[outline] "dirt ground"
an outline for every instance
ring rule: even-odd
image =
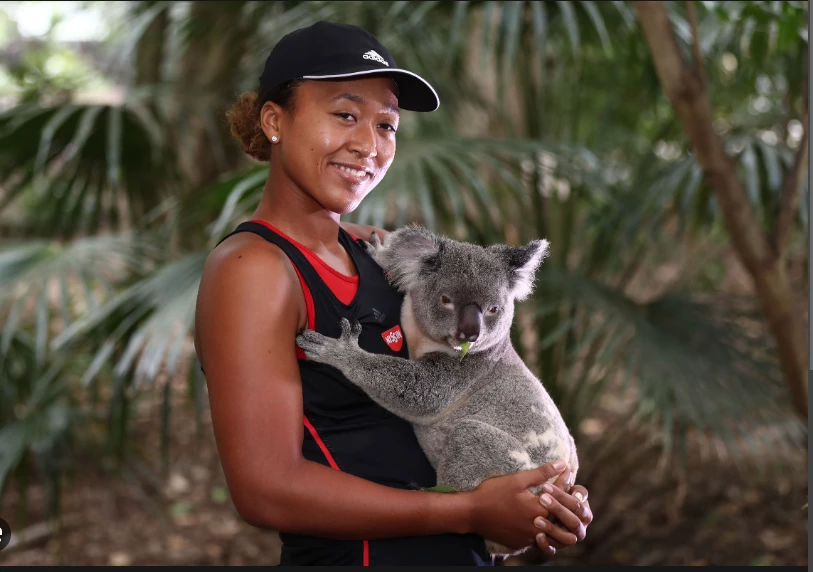
[[[120,476],[114,476],[110,459],[81,459],[82,468],[63,488],[63,532],[48,529],[45,518],[46,497],[42,486],[33,486],[30,499],[31,515],[26,523],[18,519],[19,498],[13,488],[7,492],[1,515],[13,527],[14,543],[0,553],[0,565],[276,565],[280,546],[277,534],[257,529],[242,522],[229,501],[208,419],[204,419],[203,430],[199,437],[188,405],[179,404],[173,412],[170,472],[163,478],[160,471],[159,416],[149,406],[132,428],[131,441],[145,457],[141,462],[130,461]],[[691,473],[685,487],[667,479],[652,479],[652,471],[640,471],[638,478],[621,488],[595,517],[584,546],[562,551],[548,563],[564,565],[807,565],[807,510],[801,508],[807,501],[807,464],[802,451],[797,466],[761,483],[745,484],[734,469],[723,464],[706,464]],[[590,492],[597,505],[604,493],[599,486]],[[674,500],[682,495],[683,505],[677,512]]]

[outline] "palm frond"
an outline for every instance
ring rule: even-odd
[[[52,449],[63,437],[70,426],[74,415],[68,401],[68,390],[64,373],[65,358],[59,357],[47,364],[41,363],[37,356],[36,342],[24,331],[15,331],[0,361],[0,461],[0,491],[4,487],[7,477],[18,468],[28,454],[41,455],[53,455]]]
[[[167,194],[172,178],[172,153],[160,120],[144,103],[141,93],[119,105],[100,105],[70,104],[48,107],[28,103],[11,109],[0,115],[0,181],[4,192],[0,198],[0,210],[20,200],[28,212],[26,217],[39,235],[68,237],[83,231],[94,232],[105,226],[121,228],[127,219],[137,221]]]
[[[208,252],[198,252],[169,263],[153,274],[122,291],[106,303],[74,323],[53,340],[54,350],[63,351],[70,347],[95,342],[98,348],[90,365],[83,375],[83,382],[90,383],[104,364],[111,360],[115,361],[113,373],[117,378],[132,378],[137,386],[145,382],[153,382],[160,372],[174,373],[180,362],[181,352],[193,325],[196,296],[204,262]]]
[[[759,312],[752,300],[697,299],[684,293],[668,293],[647,304],[638,304],[614,289],[581,275],[542,269],[539,283],[576,306],[578,319],[564,320],[557,331],[539,333],[549,345],[576,327],[582,341],[571,348],[573,363],[585,357],[582,350],[595,340],[599,342],[591,361],[576,368],[576,378],[542,380],[560,399],[574,426],[590,412],[616,375],[635,380],[634,408],[642,419],[660,419],[662,433],[672,438],[677,428],[692,429],[711,438],[720,439],[730,453],[749,456],[750,436],[770,434],[777,451],[801,447],[806,432],[800,423],[794,421],[781,374],[769,341],[759,328]],[[741,325],[748,318],[753,322],[750,327]],[[574,382],[576,387],[563,387]]]

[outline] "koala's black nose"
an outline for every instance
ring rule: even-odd
[[[456,335],[458,340],[472,342],[476,341],[479,336],[481,327],[482,311],[476,304],[468,304],[461,309],[459,317],[459,321]]]

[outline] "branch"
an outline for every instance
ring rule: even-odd
[[[791,289],[787,276],[753,209],[742,182],[738,177],[734,163],[726,153],[722,141],[713,128],[713,115],[706,87],[699,76],[687,65],[682,56],[665,6],[662,1],[639,1],[633,3],[650,49],[660,82],[691,142],[697,160],[718,201],[728,235],[739,259],[750,273],[770,329],[776,341],[779,358],[796,410],[803,418],[807,418],[807,353],[802,321],[792,300]],[[792,205],[794,199],[786,202]]]
[[[641,1],[632,3],[638,14],[662,86],[691,142],[696,158],[717,198],[733,245],[746,268],[753,274],[758,274],[765,263],[773,257],[744,187],[737,175],[734,162],[727,156],[720,138],[713,128],[713,114],[707,92],[699,77],[683,59],[664,3],[659,1]]]
[[[786,247],[794,214],[808,174],[808,158],[809,136],[807,125],[807,116],[803,120],[804,130],[803,138],[797,151],[793,167],[787,174],[782,194],[780,200],[780,209],[773,235],[771,239],[772,246],[777,258],[782,258]]]
[[[793,217],[808,174],[808,159],[809,137],[808,122],[809,118],[808,105],[808,79],[806,75],[803,84],[803,100],[804,106],[802,115],[803,135],[792,169],[787,173],[783,190],[780,200],[780,208],[771,241],[776,257],[782,259],[790,232]],[[807,70],[807,53],[805,59],[805,70]]]
[[[695,69],[702,86],[706,86],[706,78],[700,46],[697,19],[693,0],[686,0],[686,7],[691,28],[692,34],[692,47]]]

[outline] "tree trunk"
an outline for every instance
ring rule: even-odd
[[[786,378],[794,407],[800,415],[807,419],[807,377],[805,364],[807,359],[802,321],[792,301],[792,293],[782,258],[771,246],[753,210],[743,185],[737,176],[735,164],[725,153],[722,141],[713,129],[713,115],[701,70],[702,62],[695,62],[695,68],[689,67],[682,56],[671,26],[666,8],[662,1],[640,1],[633,3],[645,34],[661,84],[688,136],[706,178],[715,193],[735,252],[753,278],[756,291],[769,326],[777,344],[781,367]]]
[[[165,37],[168,23],[168,8],[163,8],[152,20],[140,38],[136,46],[135,79],[135,86],[148,86],[157,85],[161,80],[161,74],[164,52]],[[137,4],[135,13],[140,14],[153,7],[157,3],[151,0]]]
[[[176,101],[178,106],[176,115],[181,131],[179,143],[182,147],[182,167],[192,190],[211,183],[224,172],[236,167],[243,151],[233,141],[224,115],[236,96],[241,62],[257,22],[246,19],[244,12],[245,2],[213,2],[192,2],[188,19],[188,32],[177,79]]]

